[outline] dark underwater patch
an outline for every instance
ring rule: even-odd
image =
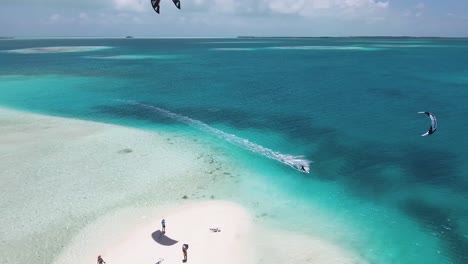
[[[144,108],[133,105],[127,104],[123,104],[119,105],[105,105],[97,106],[93,107],[93,111],[94,111],[100,115],[103,115],[109,117],[128,119],[140,120],[145,121],[150,123],[161,124],[177,124],[179,123],[170,118],[162,115],[157,114]]]
[[[367,92],[374,95],[378,96],[382,96],[387,98],[391,98],[400,99],[404,97],[404,95],[402,91],[397,89],[390,89],[382,88],[384,89],[373,88],[369,88],[371,89],[367,89]]]
[[[334,134],[336,130],[332,128],[313,126],[310,117],[306,118],[299,115],[292,115],[272,114],[262,113],[261,117],[254,114],[237,109],[223,108],[218,108],[214,111],[213,109],[205,107],[186,107],[176,109],[174,112],[196,119],[208,124],[213,123],[223,123],[229,126],[239,129],[249,129],[253,128],[260,129],[266,129],[270,131],[279,131],[292,138],[308,138],[313,137],[317,140]],[[164,106],[160,107],[171,110]]]
[[[133,152],[133,150],[129,148],[124,148],[126,149],[122,149],[117,152],[120,154],[128,154]]]
[[[427,184],[441,186],[441,185],[448,186],[452,186],[463,180],[458,178],[458,167],[457,169],[458,159],[456,155],[442,150],[426,147],[411,145],[407,145],[405,146],[401,146],[399,152],[401,157],[400,160],[400,164],[408,173],[413,178],[409,181],[416,184]]]
[[[464,237],[456,223],[457,216],[450,213],[448,209],[439,208],[419,199],[410,199],[400,204],[400,209],[406,214],[413,218],[425,228],[441,240],[447,252],[451,254],[449,256],[453,263],[460,264],[468,263],[468,238]]]

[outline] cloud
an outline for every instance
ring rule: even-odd
[[[423,2],[420,2],[410,8],[405,10],[403,14],[403,16],[408,17],[414,17],[418,18],[423,16],[423,10],[424,10],[426,6]]]
[[[448,15],[447,16],[451,18],[464,20],[468,20],[468,16],[464,15],[460,15],[450,12],[446,14]]]
[[[83,9],[87,9],[106,8],[111,5],[111,0],[82,0],[78,1],[66,0],[0,0],[2,7],[7,6],[17,6],[32,7],[36,8],[38,6],[42,8],[56,8]]]
[[[304,7],[305,1],[303,0],[298,0],[300,1],[294,0],[272,0],[270,1],[266,1],[266,3],[269,9],[274,13],[286,14],[290,14],[299,13],[302,8]]]
[[[329,16],[342,16],[344,12],[350,11],[356,14],[364,14],[387,9],[390,3],[389,1],[377,0],[258,0],[254,1],[250,0],[195,0],[188,2],[183,2],[184,10],[191,10],[195,9],[199,11],[205,11],[235,15],[252,15],[263,16],[267,15],[271,16],[280,15],[298,15],[302,17],[316,17],[325,14]]]
[[[79,14],[79,18],[82,20],[88,20],[89,18],[90,17],[86,14],[88,13],[82,12]]]
[[[303,17],[314,16],[319,16],[325,13],[333,15],[335,11],[337,17],[341,16],[343,11],[347,11],[351,10],[355,13],[360,13],[375,12],[379,10],[387,9],[391,0],[182,0],[182,9],[185,14],[202,12],[211,14],[248,15],[255,16],[298,15]],[[107,12],[113,10],[124,12],[152,12],[150,0],[86,0],[76,1],[54,0],[0,0],[12,5],[19,5],[23,6],[39,5],[42,7],[61,8],[65,8],[79,12],[87,12],[92,13],[96,11],[100,12],[102,11]],[[165,6],[173,6],[172,0],[161,0],[161,5]]]
[[[389,6],[389,2],[387,1],[364,0],[363,0],[343,0],[339,1],[333,1],[336,3],[341,6],[345,8],[386,8]]]
[[[140,0],[113,0],[114,7],[118,10],[129,11],[142,12],[149,9],[150,7],[149,3],[148,1]]]
[[[137,24],[143,24],[144,22],[140,17],[134,16],[132,19],[133,22]]]
[[[385,10],[389,7],[389,1],[361,0],[295,0],[297,1],[289,0],[263,0],[268,6],[272,14],[297,14],[303,17],[321,17],[326,16],[326,17],[349,18],[356,18],[360,16],[364,18],[368,16],[374,16],[375,13]]]
[[[311,9],[315,10],[326,9],[365,9],[386,8],[390,5],[388,1],[362,0],[263,0],[269,6],[272,11],[280,13],[290,13],[293,11],[299,13],[303,10]]]
[[[49,16],[48,21],[50,23],[55,23],[59,22],[62,18],[62,16],[58,14],[53,14]]]
[[[201,5],[206,1],[202,0],[195,0],[193,1],[195,5]]]
[[[238,8],[239,1],[231,0],[212,0],[211,7],[210,9],[217,12],[230,13],[236,13],[239,7]]]

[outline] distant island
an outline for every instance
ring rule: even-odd
[[[0,40],[11,39],[15,39],[12,37],[0,37]]]
[[[447,37],[425,36],[338,36],[340,37],[324,36],[313,37],[305,36],[237,36],[237,38],[242,39],[315,39],[338,38],[358,38],[379,39],[383,38],[390,39],[423,39],[421,38],[428,39],[428,38],[435,39],[464,39],[467,37]]]
[[[124,38],[129,39],[133,39],[135,37],[131,36],[127,36]]]

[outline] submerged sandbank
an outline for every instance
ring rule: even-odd
[[[179,200],[184,201],[182,197],[187,196],[191,199],[209,198],[213,193],[214,185],[221,186],[230,178],[222,177],[227,170],[231,170],[231,164],[220,165],[223,161],[222,154],[190,137],[167,132],[147,131],[114,125],[64,118],[32,114],[0,108],[0,145],[2,150],[0,162],[0,181],[0,206],[2,213],[0,220],[0,259],[6,259],[8,263],[51,263],[56,256],[81,229],[93,222],[101,216],[121,208],[159,205]]]
[[[113,48],[109,46],[58,46],[56,47],[41,47],[27,48],[21,49],[7,50],[3,51],[7,53],[24,54],[34,54],[55,53],[60,53],[81,52],[86,52],[103,50]]]
[[[163,216],[167,221],[167,236],[172,239],[189,243],[189,262],[196,263],[311,263],[346,264],[367,263],[352,253],[328,241],[303,234],[270,227],[260,218],[249,217],[258,213],[252,209],[228,202],[197,202],[195,201],[224,196],[220,193],[243,195],[243,185],[238,183],[238,174],[245,174],[249,180],[253,175],[244,168],[238,168],[236,161],[224,156],[222,151],[188,135],[157,131],[147,131],[114,125],[64,118],[32,114],[0,108],[0,143],[2,150],[0,164],[1,170],[0,205],[3,213],[0,222],[0,259],[5,259],[7,263],[85,263],[96,260],[97,255],[102,255],[108,263],[156,263],[162,257],[165,263],[181,262],[181,246],[178,242],[174,247],[161,246],[152,236],[160,227],[160,221]],[[221,233],[209,233],[209,227],[221,228]]]

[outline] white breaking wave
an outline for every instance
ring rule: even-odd
[[[232,144],[263,156],[280,162],[293,168],[309,174],[309,167],[311,162],[303,157],[305,156],[295,156],[278,152],[262,146],[243,138],[241,138],[233,134],[227,133],[219,129],[210,126],[200,121],[178,114],[174,113],[162,108],[156,106],[140,103],[133,101],[124,101],[124,102],[149,109],[159,114],[161,114],[173,119],[187,124],[218,137]],[[303,171],[301,167],[305,168]]]

